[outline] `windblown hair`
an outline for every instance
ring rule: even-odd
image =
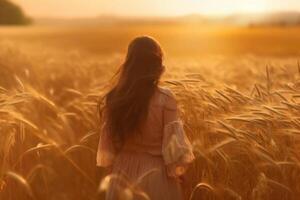
[[[151,97],[153,96],[161,75],[164,71],[164,67],[162,63],[163,57],[163,52],[158,42],[152,38],[147,36],[143,36],[136,38],[130,43],[126,58],[119,71],[117,82],[107,94],[105,97],[105,103],[102,110],[105,116],[106,129],[115,142],[118,147],[124,143],[126,139],[131,137],[135,134],[138,134],[141,126],[145,120],[148,114],[148,109]]]

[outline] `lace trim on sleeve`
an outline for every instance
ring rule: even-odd
[[[162,148],[162,152],[165,163],[167,165],[167,169],[168,173],[170,176],[177,177],[185,173],[189,163],[191,163],[195,158],[192,150],[192,146],[184,131],[182,122],[180,121],[175,121],[168,123],[164,128],[164,135]]]

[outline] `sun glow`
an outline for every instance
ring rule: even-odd
[[[33,0],[11,0],[22,6],[28,15],[35,17],[45,17],[49,16],[56,17],[87,17],[103,15],[134,16],[176,16],[192,14],[214,15],[218,16],[235,14],[271,12],[276,10],[281,11],[300,10],[300,0],[285,0],[285,3],[282,3],[282,0],[162,0],[115,0],[111,1],[107,0],[74,0],[70,1],[64,0],[45,0],[41,1]]]
[[[243,14],[244,13],[256,13],[265,12],[271,10],[271,6],[269,1],[265,0],[244,0],[240,1],[230,0],[221,0],[217,3],[214,1],[208,1],[205,3],[201,2],[203,1],[195,0],[190,0],[186,1],[189,2],[191,7],[195,12],[199,11],[199,13],[204,13],[210,15],[225,15],[237,13]]]
[[[255,0],[251,1],[247,2],[249,3],[241,4],[241,12],[252,13],[262,12],[267,11],[268,7],[269,7],[268,3],[262,0],[256,0],[254,1]]]

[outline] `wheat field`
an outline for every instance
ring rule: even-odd
[[[106,25],[99,27],[0,27],[0,200],[90,200],[103,199],[109,177],[104,177],[105,171],[96,167],[95,158],[99,135],[99,121],[97,113],[97,103],[108,87],[110,79],[121,63],[126,52],[126,46],[134,36],[142,34],[152,35],[160,41],[166,52],[165,63],[167,70],[161,81],[161,85],[170,87],[176,96],[186,132],[191,140],[197,157],[187,173],[185,192],[188,199],[215,200],[223,199],[250,200],[298,200],[300,195],[300,80],[300,28],[195,27],[195,25],[184,26],[142,25],[129,24],[116,26]],[[124,200],[130,200],[130,189],[124,193]]]

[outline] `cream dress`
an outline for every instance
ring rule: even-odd
[[[194,159],[191,144],[184,132],[183,125],[178,117],[176,101],[171,91],[165,88],[158,87],[150,102],[148,116],[146,122],[143,126],[142,133],[138,134],[133,138],[128,139],[119,153],[114,150],[112,142],[105,128],[105,123],[104,123],[100,137],[97,155],[97,165],[103,167],[111,167],[112,169],[106,194],[106,200],[132,199],[135,200],[145,199],[158,200],[182,200],[183,196],[178,177],[184,174],[187,167]]]

